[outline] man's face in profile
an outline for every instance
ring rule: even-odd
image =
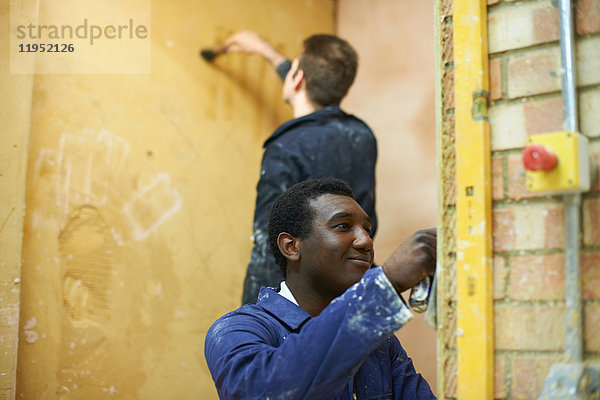
[[[309,202],[314,211],[312,229],[305,239],[300,239],[300,273],[305,277],[304,281],[309,283],[310,289],[322,296],[334,298],[340,295],[351,286],[360,280],[366,271],[371,267],[374,257],[373,243],[370,233],[372,225],[369,217],[355,200],[348,196],[329,194],[324,194]]]

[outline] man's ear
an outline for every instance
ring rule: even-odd
[[[296,262],[300,260],[299,243],[299,239],[286,232],[281,232],[278,236],[277,241],[278,247],[280,251],[288,261],[292,262]]]
[[[305,85],[306,83],[303,70],[299,69],[298,68],[292,79],[292,82],[294,90],[297,91],[301,89],[302,85]]]

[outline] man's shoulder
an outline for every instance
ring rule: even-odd
[[[336,106],[329,106],[302,117],[290,120],[281,125],[265,142],[264,147],[274,143],[291,143],[313,137],[317,136],[324,137],[340,138],[349,134],[355,137],[375,142],[375,137],[370,127],[361,119],[351,114],[345,112]]]
[[[279,339],[290,332],[299,328],[310,317],[308,313],[279,294],[272,289],[262,287],[257,304],[245,304],[237,309],[229,312],[215,321],[209,329],[206,340],[210,343],[219,342],[224,336],[235,338],[240,334],[244,335],[250,332],[263,338],[271,343],[277,343]]]
[[[261,319],[266,313],[263,308],[255,304],[247,303],[236,309],[228,312],[217,319],[213,324],[213,326],[217,326],[225,322],[229,323],[232,321],[240,321],[256,319]]]
[[[313,113],[313,117],[294,126],[292,129],[305,129],[309,131],[314,130],[322,131],[325,130],[329,130],[333,132],[342,130],[343,131],[352,131],[356,133],[371,136],[373,135],[371,128],[361,119],[354,115],[347,113],[339,108],[334,108],[320,112],[318,111]]]
[[[324,142],[348,142],[349,140],[375,146],[376,142],[375,136],[369,127],[363,121],[353,118],[333,118],[325,120],[314,121],[296,125],[269,140],[265,145],[273,144],[289,146],[296,144],[306,147],[312,144],[320,145]]]
[[[282,318],[279,314],[286,315],[292,310],[306,315],[305,311],[298,311],[299,307],[295,305],[277,293],[275,288],[262,287],[259,294],[258,300],[256,304],[248,303],[234,310],[227,313],[218,319],[215,324],[221,321],[226,321],[237,320],[241,321],[248,320],[255,320],[268,321]]]
[[[235,337],[238,333],[251,331],[256,332],[269,332],[272,328],[272,317],[261,307],[254,304],[245,304],[237,309],[236,309],[225,314],[216,320],[210,327],[207,333],[206,338],[208,342],[219,342],[224,337]]]

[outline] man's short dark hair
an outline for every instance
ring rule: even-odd
[[[281,232],[285,232],[297,238],[304,238],[311,233],[315,211],[308,202],[325,194],[343,195],[354,199],[354,195],[350,186],[342,180],[330,177],[302,181],[294,185],[276,199],[271,209],[268,224],[268,232],[270,248],[275,258],[276,263],[280,266],[285,276],[287,260],[280,251],[277,242],[278,237]]]
[[[318,105],[323,107],[332,104],[339,104],[347,93],[355,78],[358,64],[358,55],[348,42],[333,35],[318,34],[308,37],[304,42],[304,50],[299,57],[299,67],[304,73],[308,95],[311,100]]]

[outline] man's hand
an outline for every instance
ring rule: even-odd
[[[282,62],[286,60],[286,58],[276,50],[272,45],[257,34],[257,33],[249,31],[242,31],[235,34],[226,40],[224,46],[227,52],[242,52],[259,54],[269,61],[275,68]]]
[[[391,282],[399,294],[415,285],[427,276],[434,274],[436,265],[436,251],[437,233],[435,228],[417,231],[408,240],[401,244],[388,260],[383,264],[383,271]]]

